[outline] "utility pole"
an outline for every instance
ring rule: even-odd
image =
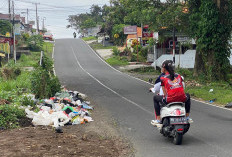
[[[175,26],[175,17],[174,15],[173,28],[173,61],[175,65],[175,52],[176,48],[175,37],[175,32],[176,34],[175,30],[176,31],[174,24]],[[173,5],[175,5],[175,0],[173,0]]]
[[[46,17],[43,17],[43,32],[45,29],[45,23]]]
[[[8,0],[8,8],[9,18],[10,23],[11,21],[11,0]]]
[[[14,59],[16,65],[16,53],[15,40],[15,18],[14,5],[14,1],[12,1],[13,15],[13,38],[14,42],[13,40],[13,45]]]
[[[39,34],[39,23],[38,10],[37,5],[40,3],[34,3],[36,6],[36,17],[37,29],[36,33]]]
[[[29,24],[29,18],[28,20],[29,13],[29,9],[27,7],[27,24]]]
[[[9,19],[10,24],[11,22],[11,0],[8,0],[8,7]],[[9,53],[11,53],[12,48],[11,50],[11,45],[8,41],[10,49],[9,51],[11,51],[9,52],[8,53],[8,63],[9,61],[10,55],[9,57],[10,54]],[[13,36],[12,31],[13,30],[11,26],[11,32],[10,32],[12,37],[12,34]]]

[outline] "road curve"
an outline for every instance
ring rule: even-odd
[[[154,128],[150,124],[150,120],[154,118],[153,111],[154,113],[152,98],[152,94],[147,93],[150,85],[146,83],[115,70],[105,63],[86,43],[79,39],[61,39],[55,41],[55,53],[54,57],[55,61],[55,67],[56,73],[62,84],[72,90],[79,90],[79,91],[87,94],[97,104],[101,105],[108,110],[117,121],[121,130],[122,134],[129,138],[133,144],[136,151],[136,156],[141,157],[225,157],[232,157],[232,111],[222,109],[198,102],[192,101],[191,116],[194,120],[189,132],[184,137],[182,146],[173,145],[170,139],[164,137]]]

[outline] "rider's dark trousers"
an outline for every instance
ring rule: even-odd
[[[156,116],[160,116],[160,108],[161,110],[160,106],[160,103],[165,103],[165,100],[163,100],[163,96],[157,95],[156,95],[153,97],[154,105]],[[191,105],[190,96],[187,92],[186,95],[187,99],[185,103],[185,107],[186,113],[190,113],[190,109]]]

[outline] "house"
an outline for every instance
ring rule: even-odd
[[[32,26],[31,24],[27,24],[26,26],[25,17],[22,17],[18,14],[16,14],[14,18],[15,26],[15,35],[21,35],[23,33],[31,32]],[[13,24],[13,19],[10,20],[10,15],[8,14],[4,14],[0,13],[0,20],[7,20],[12,22]]]
[[[127,35],[126,44],[127,49],[128,48],[132,48],[132,44],[134,40],[136,40],[141,41],[142,39],[142,28],[141,27],[137,27],[137,34],[129,34]]]
[[[196,44],[194,40],[183,33],[179,32],[175,32],[175,65],[176,67],[187,68],[194,68],[196,51]],[[173,60],[173,32],[165,29],[164,29],[159,32],[154,33],[154,37],[157,42],[154,49],[154,53],[153,54],[149,54],[149,61],[153,61],[153,66],[161,66],[162,62],[165,60]],[[153,58],[152,60],[150,59]]]
[[[96,27],[93,27],[85,29],[82,31],[82,36],[85,37],[93,36],[97,36],[98,34],[101,30],[101,25],[97,25]]]

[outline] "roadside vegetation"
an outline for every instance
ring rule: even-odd
[[[13,60],[11,60],[7,63],[6,61],[4,65],[0,70],[0,119],[0,129],[10,129],[19,127],[24,125],[28,121],[25,114],[24,107],[30,106],[34,111],[38,111],[38,108],[36,106],[35,98],[40,99],[46,98],[50,96],[59,91],[61,86],[57,77],[53,73],[53,62],[51,59],[53,48],[53,44],[44,42],[41,37],[27,37],[23,42],[29,46],[31,41],[33,43],[38,43],[38,45],[36,44],[31,45],[30,50],[31,48],[30,54],[22,54],[15,64]],[[44,55],[41,66],[39,65],[41,53],[38,51],[44,51]],[[29,69],[26,67],[30,67]]]
[[[113,49],[117,47],[115,46],[104,46],[100,43],[94,42],[95,43],[91,43],[90,45],[94,50],[103,49]]]
[[[94,36],[89,36],[91,37],[83,37],[82,39],[85,41],[97,40],[98,39]]]

